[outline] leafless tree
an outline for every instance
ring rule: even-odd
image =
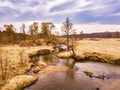
[[[33,24],[29,26],[29,32],[31,36],[32,40],[33,40],[37,39],[38,33],[38,22],[34,22]]]
[[[53,37],[52,32],[51,34],[52,30],[56,29],[55,28],[55,25],[51,22],[42,22],[41,25],[41,33],[43,34],[45,42],[48,43],[46,42],[52,41]]]
[[[70,19],[67,17],[64,23],[63,22],[62,31],[66,36],[66,40],[68,47],[69,45],[69,37],[70,39],[69,35],[73,33],[75,30],[74,28],[73,30],[73,24],[72,24]]]
[[[15,29],[13,25],[11,24],[9,25],[4,25],[5,30],[7,35],[8,43],[11,44],[9,43],[14,43],[15,41]]]
[[[84,36],[84,32],[82,30],[80,33],[80,37],[83,41]]]
[[[23,37],[25,42],[26,38],[26,34],[25,29],[26,27],[24,23],[23,23],[20,29],[23,30],[20,32],[22,32],[24,36]]]

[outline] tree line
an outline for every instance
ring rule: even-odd
[[[55,25],[53,23],[49,22],[42,22],[40,26],[38,22],[34,22],[34,23],[28,26],[28,32],[27,34],[26,25],[23,23],[20,28],[20,32],[18,33],[15,31],[19,31],[15,29],[14,25],[10,24],[8,25],[4,25],[4,29],[2,30],[0,30],[0,44],[17,44],[21,41],[25,41],[29,40],[34,42],[39,39],[40,39],[40,38],[45,40],[46,43],[52,41],[51,39],[53,39],[55,35],[54,36],[51,32],[54,28],[55,30]],[[40,28],[41,30],[39,33]]]
[[[26,43],[30,44],[29,45],[34,43],[38,45],[40,45],[41,44],[39,40],[42,39],[43,39],[46,44],[53,43],[55,44],[58,43],[59,40],[57,39],[59,32],[56,31],[55,33],[57,34],[52,34],[52,32],[55,28],[56,27],[54,23],[50,22],[42,22],[39,26],[39,23],[37,22],[33,22],[33,24],[32,24],[28,26],[27,26],[23,23],[22,25],[21,23],[20,32],[18,33],[15,31],[19,31],[15,29],[14,25],[10,24],[8,25],[4,25],[4,29],[2,30],[0,30],[0,44],[19,44],[21,41],[24,47],[25,42]],[[70,42],[70,37],[68,37],[72,34],[76,35],[74,34],[76,33],[74,27],[73,29],[73,25],[69,17],[67,17],[63,23],[63,27],[62,25],[61,30],[64,35],[66,35],[66,39],[65,42],[68,46]],[[28,27],[28,30],[27,30],[26,31],[26,27]],[[28,33],[26,32],[28,31]]]

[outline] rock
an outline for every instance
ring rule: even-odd
[[[38,66],[34,68],[33,72],[36,73],[40,71],[40,67]]]
[[[90,77],[93,77],[93,73],[89,71],[83,71],[84,73]]]
[[[24,90],[22,89],[36,82],[37,81],[37,77],[35,77],[27,75],[19,75],[21,76],[17,76],[11,79],[6,85],[1,88],[1,90]]]

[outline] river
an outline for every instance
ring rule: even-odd
[[[46,55],[37,57],[35,58],[39,59],[35,62],[33,63],[39,64],[41,62],[45,62],[49,64],[47,65],[64,66],[71,68],[71,67],[73,68],[69,70],[64,72],[56,72],[45,75],[40,75],[38,81],[34,84],[24,89],[25,90],[120,90],[120,66],[117,66],[105,63],[95,62],[84,62],[78,63],[78,62],[74,64],[74,60],[72,59],[63,59],[59,58],[54,55]],[[91,77],[85,73],[84,72],[84,71],[91,72],[95,75],[92,77]],[[33,75],[35,75],[32,71],[32,70],[28,72],[28,74]],[[95,76],[104,76],[104,78],[98,78]],[[73,63],[74,65],[74,66],[72,65]]]

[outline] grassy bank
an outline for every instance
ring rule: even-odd
[[[35,54],[38,50],[43,49],[52,49],[51,46],[47,46],[33,47],[27,47],[11,46],[3,46],[5,47],[0,47],[0,51],[2,60],[1,60],[3,68],[5,68],[6,75],[5,79],[1,78],[0,79],[0,88],[4,85],[14,77],[16,76],[25,74],[31,67],[30,63],[29,62],[30,58],[27,56],[30,54]],[[2,71],[0,67],[0,77],[2,77]],[[7,65],[6,63],[5,61],[7,61]]]
[[[5,86],[0,89],[3,90],[22,90],[26,87],[34,83],[35,83],[35,82],[37,79],[37,77],[30,76],[26,75],[20,75],[18,76],[17,76],[11,79]]]
[[[120,65],[120,39],[98,39],[96,40],[83,40],[77,41],[76,45],[75,46],[75,50],[76,56],[75,58],[79,61],[91,60],[96,61],[104,62],[114,64]],[[65,52],[63,53],[64,52],[58,54],[59,57],[68,58],[66,57],[71,57],[71,53],[69,52]]]

